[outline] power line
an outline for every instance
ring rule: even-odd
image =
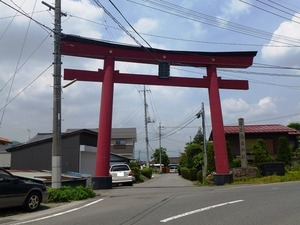
[[[151,46],[139,33],[130,23],[118,8],[111,0],[108,1],[113,5],[113,6],[119,13],[125,21],[138,36],[151,48],[152,48]]]
[[[283,16],[280,15],[276,13],[270,11],[263,8],[250,3],[242,0],[238,0],[241,2],[248,5],[258,9],[260,10],[276,16],[280,17],[284,19],[290,20],[290,18]],[[263,4],[279,11],[284,12],[290,15],[293,15],[290,13],[288,13],[282,10],[278,9],[278,8],[266,3],[259,0],[256,1],[261,2],[259,3]],[[296,21],[292,21],[299,24],[300,24],[300,23]]]
[[[52,33],[54,32],[51,28],[45,25],[34,19],[26,13],[21,11],[22,10],[19,10],[12,6],[6,3],[2,0],[0,0],[0,2],[1,2],[10,8],[14,10],[24,16],[33,21],[37,24],[41,26],[41,27],[47,31],[50,31]]]
[[[149,8],[169,14],[174,15],[179,17],[209,25],[215,27],[227,30],[246,35],[266,40],[271,40],[272,37],[273,42],[295,46],[295,43],[299,43],[300,40],[286,36],[278,35],[251,27],[242,25],[223,19],[211,16],[192,10],[167,2],[163,0],[139,0],[146,3],[142,4],[136,0],[127,0],[127,1]]]
[[[0,121],[0,127],[2,123],[2,121],[3,121],[6,109],[6,106],[9,100],[11,93],[15,78],[16,74],[18,70],[18,67],[20,63],[21,57],[23,53],[25,44],[28,36],[29,30],[31,24],[31,20],[30,19],[26,30],[25,36],[23,40],[19,56],[17,62],[16,66],[15,71],[12,77],[11,82],[5,104],[5,107],[2,113],[2,115]],[[36,0],[33,9],[33,11],[36,5]]]
[[[12,98],[11,98],[9,102],[7,102],[1,109],[0,107],[0,111],[4,110],[7,105],[8,105],[12,102],[21,94],[30,86],[40,77],[49,69],[53,66],[52,65],[51,63],[46,69],[41,72],[43,73],[41,73],[33,80],[26,86],[17,94]]]
[[[113,16],[106,8],[106,7],[97,0],[94,0],[94,1],[98,6],[102,8],[105,13],[118,25],[121,29],[122,30],[130,37],[140,46],[142,46],[142,45],[128,30]]]
[[[285,47],[285,48],[296,47],[300,47],[300,44],[299,46],[295,45],[284,45],[264,44],[254,44],[248,43],[228,42],[218,42],[201,40],[197,40],[181,38],[176,37],[172,36],[167,36],[155,34],[152,34],[141,32],[138,33],[146,36],[164,39],[170,40],[187,42],[194,43],[208,44],[217,45],[224,45],[241,46],[260,47],[280,48]],[[79,16],[68,14],[71,17],[82,20],[92,23],[102,26],[103,26],[107,29],[108,28],[119,30],[121,30],[120,28],[97,22],[98,21],[93,21]],[[131,32],[133,31],[129,31],[127,32]]]

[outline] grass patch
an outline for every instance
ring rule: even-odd
[[[284,176],[280,176],[276,175],[261,177],[256,178],[246,177],[234,178],[234,180],[233,184],[258,184],[273,183],[282,182],[295,181],[299,181],[300,179],[300,171],[288,171]]]
[[[51,203],[72,202],[70,201],[82,200],[90,198],[95,197],[96,193],[90,188],[83,187],[83,186],[72,187],[66,186],[64,186],[58,189],[50,188],[48,189],[49,193],[49,197],[48,202]]]

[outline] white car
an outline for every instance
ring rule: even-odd
[[[126,185],[131,186],[133,185],[134,177],[130,168],[127,164],[113,164],[115,165],[111,165],[109,170],[110,174],[112,177],[112,184],[122,184]]]

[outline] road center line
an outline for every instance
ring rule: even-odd
[[[76,211],[87,207],[102,201],[106,198],[102,198],[100,199],[99,199],[95,201],[89,203],[79,207],[75,208],[62,212],[47,216],[38,218],[36,219],[26,221],[17,223],[12,224],[14,225],[18,225],[30,223],[43,220],[48,219],[54,217],[61,216],[61,215]]]
[[[191,211],[174,216],[164,219],[159,222],[163,223],[168,222],[176,219],[190,215],[197,213],[198,213],[209,210],[215,208],[231,204],[240,203],[238,202],[242,202],[245,200],[235,200],[237,201],[233,201],[222,203],[219,204],[206,207]]]

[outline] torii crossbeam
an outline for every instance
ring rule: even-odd
[[[231,173],[230,175],[226,146],[221,106],[220,100],[219,89],[233,89],[248,90],[248,81],[244,80],[223,80],[217,76],[217,68],[246,68],[252,65],[253,59],[257,52],[205,52],[183,51],[174,51],[124,45],[94,40],[72,35],[63,35],[61,39],[61,50],[63,55],[100,59],[104,60],[104,68],[97,71],[89,71],[66,69],[64,71],[64,80],[72,80],[102,82],[102,90],[100,111],[97,148],[94,183],[93,189],[109,189],[112,187],[111,178],[108,171],[110,160],[110,149],[112,117],[114,83],[140,84],[153,85],[174,86],[200,88],[208,88],[210,105],[213,134],[216,171],[215,180],[215,184],[220,185],[233,182]],[[176,66],[206,67],[207,75],[202,78],[170,77],[166,79],[159,78],[159,76],[140,74],[126,74],[114,70],[115,61],[130,62],[148,64],[157,64],[160,62],[167,62],[171,65]]]

